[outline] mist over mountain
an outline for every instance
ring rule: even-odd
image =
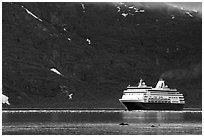
[[[186,107],[196,107],[201,106],[202,102],[202,19],[199,12],[192,10],[187,10],[161,3],[161,6],[154,6],[150,3],[53,3],[19,3],[2,2],[2,76],[3,94],[9,97],[10,106],[4,107],[56,107],[81,108],[85,107],[90,108],[100,107],[115,108],[123,107],[118,101],[127,85],[136,85],[140,78],[144,79],[148,85],[155,86],[159,78],[164,78],[168,86],[172,88],[177,88],[180,92],[184,94],[186,101]],[[68,99],[71,92],[73,94],[72,99]]]

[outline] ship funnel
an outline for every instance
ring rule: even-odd
[[[142,85],[143,80],[141,78],[140,81],[138,85],[138,87],[141,87]]]
[[[146,84],[145,83],[141,78],[140,81],[138,85],[138,87],[146,87]]]
[[[160,79],[157,84],[155,88],[164,88],[165,86],[164,80]]]

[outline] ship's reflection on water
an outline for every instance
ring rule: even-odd
[[[113,110],[8,110],[4,110],[2,114],[2,134],[73,134],[136,134],[202,134],[202,111],[135,111]],[[126,123],[126,127],[119,124],[121,123]],[[157,127],[152,129],[151,125],[155,125]],[[166,132],[169,131],[169,133]]]
[[[123,112],[122,115],[123,120],[128,123],[175,123],[192,122],[197,122],[202,121],[202,113],[198,111],[197,112],[195,111],[131,111],[133,112],[129,111],[131,112]]]

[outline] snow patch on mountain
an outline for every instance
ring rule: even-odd
[[[57,70],[58,69],[52,68],[49,70],[59,75],[63,75]]]
[[[21,7],[26,10],[26,12],[35,18],[42,22],[42,19],[41,19],[31,12],[26,8],[22,5]]]
[[[199,15],[199,11],[194,9],[191,10],[187,9],[183,8],[185,7],[174,6],[176,5],[169,5],[171,6],[178,9],[185,14],[186,14],[191,17],[195,17],[193,15],[197,14],[198,15]]]
[[[117,7],[118,11],[116,12],[120,12],[121,9],[118,5]]]
[[[198,13],[198,11],[196,10],[192,10],[193,12]]]
[[[145,12],[145,10],[141,9],[143,10],[139,10],[139,12]]]
[[[169,53],[170,51],[168,47],[166,50],[166,53]]]
[[[175,16],[173,15],[171,15],[171,19],[175,19]]]
[[[193,15],[188,11],[186,12],[185,13],[191,17],[193,17]]]
[[[90,39],[87,38],[86,40],[89,45],[91,44],[91,43]]]
[[[143,13],[146,11],[144,9],[140,9],[136,7],[133,5],[129,5],[129,6],[124,3],[120,2],[116,4],[115,5],[116,9],[117,7],[117,12],[121,12],[121,14],[123,17],[127,17],[129,15],[136,15],[133,13]]]
[[[128,16],[128,13],[122,13],[121,15],[125,17]]]
[[[5,104],[10,105],[9,100],[8,102],[9,99],[6,95],[2,94],[2,103]]]
[[[85,4],[81,3],[81,4],[83,11],[84,13],[85,11]]]
[[[135,8],[133,7],[135,6],[131,6],[127,8],[132,9]]]

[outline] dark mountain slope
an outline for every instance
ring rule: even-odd
[[[2,51],[3,90],[4,94],[8,95],[12,107],[117,107],[122,107],[118,101],[122,94],[123,89],[129,84],[136,84],[141,77],[149,84],[154,85],[160,77],[164,77],[170,87],[176,88],[186,96],[187,106],[200,106],[202,89],[201,83],[202,79],[201,65],[202,47],[202,20],[197,13],[191,12],[192,18],[184,11],[164,5],[159,8],[149,6],[145,3],[137,3],[133,8],[129,8],[133,3],[127,3],[123,4],[117,3],[2,3]],[[74,92],[73,100],[68,100],[66,95],[60,87],[66,86],[69,92]],[[63,74],[59,75],[49,70],[53,67]]]

